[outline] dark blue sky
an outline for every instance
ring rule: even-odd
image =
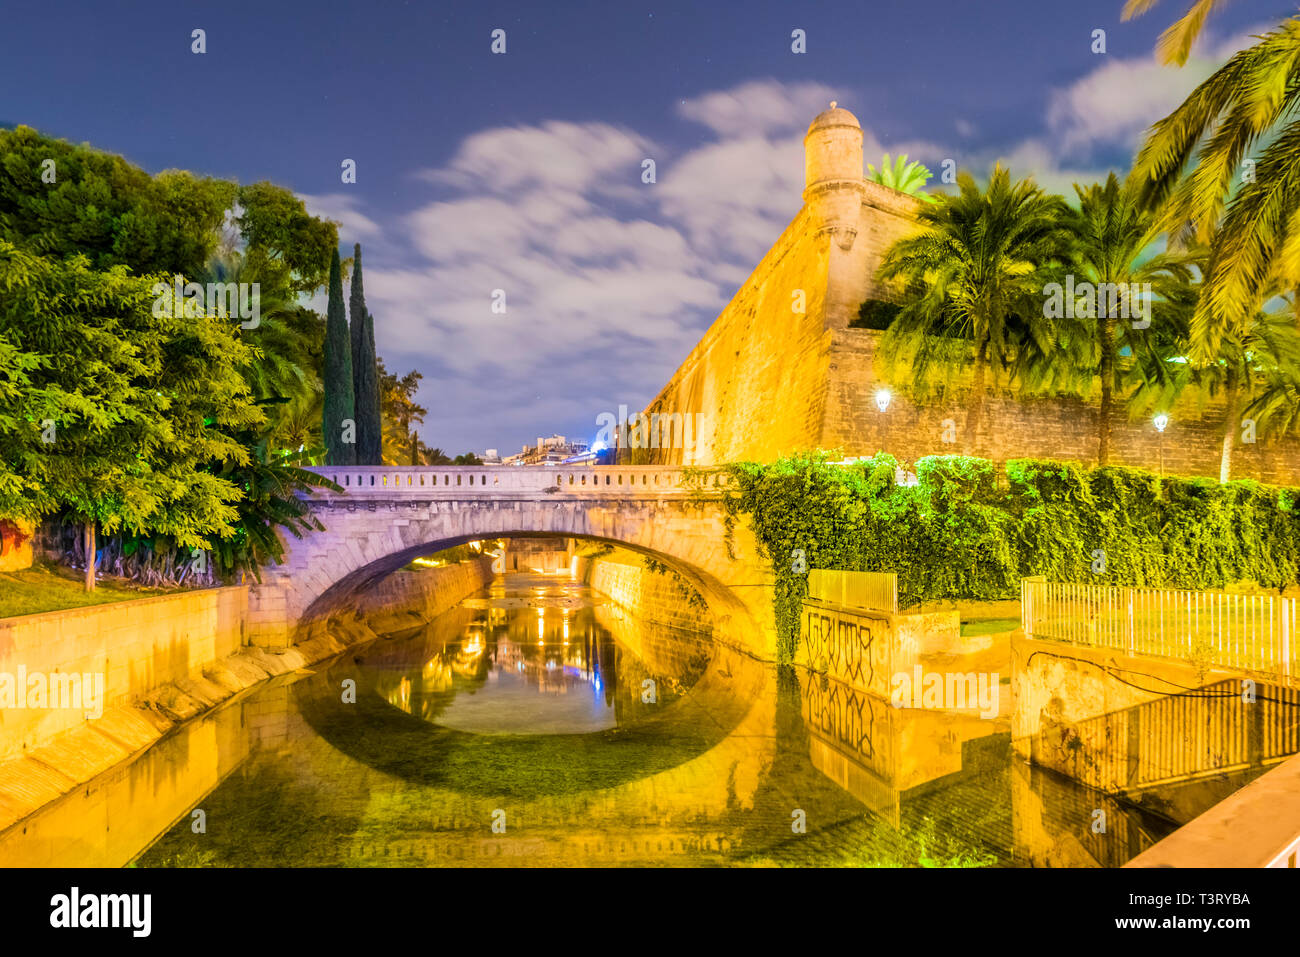
[[[339,221],[342,244],[362,243],[379,350],[392,370],[424,372],[425,441],[453,452],[494,447],[506,454],[551,431],[592,438],[600,412],[640,407],[653,396],[800,205],[802,132],[830,97],[855,112],[866,131],[867,161],[900,148],[936,170],[946,157],[980,175],[998,158],[1056,190],[1125,165],[1143,128],[1175,105],[1248,34],[1293,13],[1287,4],[1241,0],[1213,21],[1198,56],[1182,71],[1155,66],[1151,56],[1157,34],[1183,11],[1187,0],[1165,0],[1138,22],[1119,23],[1123,0],[894,3],[435,3],[55,2],[7,5],[0,28],[0,119],[119,153],[152,172],[172,166],[247,181],[270,179],[303,194],[312,210]],[[656,159],[658,183],[641,184],[641,160]],[[206,30],[207,54],[191,54],[190,32]],[[506,29],[506,55],[488,50],[495,28]],[[789,50],[794,28],[807,31],[807,54]],[[490,313],[492,289],[506,292],[507,314]],[[356,160],[357,184],[340,182],[340,163]],[[1097,28],[1107,31],[1104,56],[1089,49]]]

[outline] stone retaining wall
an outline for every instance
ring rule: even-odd
[[[695,632],[712,633],[711,614],[701,598],[694,605],[689,602],[694,592],[680,583],[674,575],[656,572],[646,568],[639,556],[617,549],[613,554],[590,559],[586,581],[596,590],[606,595],[628,612],[644,621]]]

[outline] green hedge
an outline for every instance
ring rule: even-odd
[[[748,519],[776,573],[776,610],[782,658],[791,659],[797,645],[800,607],[806,592],[807,573],[799,571],[797,549],[803,552],[805,567],[897,571],[900,603],[942,599],[986,600],[1018,597],[1020,578],[1042,574],[1050,580],[1207,589],[1246,579],[1276,589],[1300,581],[1300,490],[1266,486],[1255,482],[1161,477],[1139,468],[1097,468],[1045,460],[1012,460],[1002,468],[987,460],[960,456],[931,456],[915,463],[916,485],[895,484],[895,458],[883,454],[848,465],[829,465],[825,453],[762,464],[744,463],[728,467],[734,482],[725,500],[730,520]],[[1104,554],[1104,571],[1093,571],[1099,553]]]

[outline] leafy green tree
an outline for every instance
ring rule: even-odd
[[[276,454],[252,431],[239,436],[253,451],[245,463],[225,462],[218,473],[244,491],[238,502],[233,534],[218,541],[213,549],[213,559],[218,571],[227,576],[238,572],[250,575],[260,581],[260,567],[270,562],[282,562],[285,555],[279,533],[281,528],[300,538],[303,533],[324,530],[322,523],[313,516],[299,492],[319,488],[343,491],[334,482],[301,467],[305,457],[303,453]]]
[[[380,360],[378,364],[380,382],[383,399],[383,464],[392,465],[409,464],[420,465],[422,447],[417,432],[413,431],[412,426],[422,423],[427,410],[414,401],[422,375],[414,370],[399,378],[385,369]]]
[[[1238,53],[1193,92],[1173,113],[1156,123],[1138,155],[1132,174],[1145,204],[1162,209],[1162,226],[1180,239],[1188,233],[1211,246],[1202,291],[1191,325],[1190,359],[1200,366],[1215,360],[1223,336],[1245,336],[1271,284],[1293,289],[1300,285],[1300,233],[1293,226],[1300,214],[1300,119],[1295,118],[1300,94],[1300,19],[1288,19],[1253,46]]]
[[[361,248],[359,242],[354,249],[349,308],[350,316],[350,336],[357,436],[357,464],[378,465],[383,464],[380,384],[374,340],[373,317],[366,309],[362,276]]]
[[[92,269],[105,270],[123,264],[138,274],[197,275],[217,245],[221,225],[237,194],[234,183],[195,176],[187,171],[165,171],[153,177],[121,157],[43,135],[24,125],[12,130],[0,130],[0,238],[39,255],[63,259],[85,255]]]
[[[261,403],[268,420],[265,437],[273,452],[319,446],[322,442],[318,427],[322,416],[322,365],[325,322],[317,313],[293,302],[294,295],[275,270],[269,278],[256,272],[247,255],[237,251],[223,250],[210,259],[201,281],[207,283],[256,284],[259,291],[258,324],[240,328],[241,339],[251,348],[253,359],[243,370],[254,398]]]
[[[916,161],[909,162],[906,154],[902,154],[895,160],[891,162],[890,154],[885,153],[879,170],[872,164],[868,164],[866,179],[929,202],[934,202],[934,197],[922,191],[932,176],[928,168]]]
[[[355,424],[352,361],[348,327],[344,309],[339,254],[335,248],[332,258],[329,275],[329,287],[324,354],[322,432],[327,452],[327,464],[340,466],[356,464]]]
[[[472,452],[468,452],[460,455],[456,456],[452,463],[454,465],[484,465],[482,459]]]
[[[1185,358],[1189,345],[1186,322],[1176,318],[1168,327],[1183,332],[1178,344],[1140,354],[1136,371],[1141,383],[1134,396],[1135,406],[1150,411],[1168,411],[1181,396],[1202,407],[1209,401],[1221,400],[1224,405],[1221,433],[1220,482],[1229,482],[1237,435],[1247,428],[1259,439],[1279,435],[1300,426],[1300,338],[1286,309],[1269,312],[1258,310],[1244,327],[1235,327],[1218,338],[1218,353],[1207,363],[1192,363]]]
[[[1134,359],[1155,349],[1158,356],[1168,344],[1167,331],[1186,326],[1186,315],[1196,302],[1189,256],[1183,252],[1151,252],[1156,219],[1112,173],[1104,184],[1075,187],[1080,207],[1066,214],[1066,224],[1073,241],[1067,266],[1076,290],[1088,283],[1094,294],[1079,297],[1072,309],[1074,323],[1066,316],[1061,324],[1061,348],[1055,351],[1046,376],[1054,384],[1090,396],[1096,383],[1101,387],[1098,426],[1098,465],[1108,465],[1117,392],[1122,398],[1129,387]],[[1150,302],[1141,300],[1149,285]]]
[[[237,221],[240,234],[246,244],[250,266],[262,276],[278,271],[291,292],[311,294],[326,282],[332,255],[337,254],[338,238],[336,224],[310,215],[301,200],[290,191],[267,181],[239,187],[238,201],[241,208]]]
[[[985,191],[966,173],[958,178],[959,193],[937,197],[937,202],[919,210],[919,231],[897,242],[887,253],[879,272],[883,281],[903,284],[904,303],[881,341],[888,377],[905,378],[922,394],[971,367],[971,386],[964,440],[968,449],[978,448],[980,427],[990,388],[990,371],[996,387],[1001,374],[1010,382],[1053,353],[1058,339],[1056,324],[1044,316],[1044,289],[1054,269],[1069,253],[1064,227],[1065,207],[1061,198],[1047,195],[1029,179],[1013,184],[1007,170],[997,165]]]
[[[104,272],[93,270],[85,257],[60,260],[34,256],[0,239],[0,337],[20,358],[7,361],[26,379],[27,415],[6,419],[0,475],[13,476],[31,496],[27,514],[61,512],[86,527],[87,586],[92,588],[96,532],[155,530],[186,548],[207,548],[209,540],[230,534],[240,490],[208,469],[210,463],[247,463],[250,453],[235,435],[263,422],[240,369],[252,358],[231,321],[160,307],[151,277],[134,277],[120,264]],[[41,356],[39,366],[21,356]]]

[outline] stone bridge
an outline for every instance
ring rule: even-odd
[[[613,543],[646,554],[677,570],[699,590],[715,616],[714,634],[720,641],[767,659],[776,658],[772,600],[773,576],[747,526],[736,523],[729,554],[721,495],[728,477],[722,472],[704,472],[686,488],[681,469],[652,466],[528,467],[508,466],[461,466],[457,467],[323,467],[312,469],[342,487],[342,492],[320,491],[309,502],[326,531],[288,538],[284,563],[264,569],[262,582],[250,597],[251,641],[269,648],[286,647],[311,623],[350,606],[354,598],[379,579],[420,556],[473,540],[519,536],[580,537]]]

